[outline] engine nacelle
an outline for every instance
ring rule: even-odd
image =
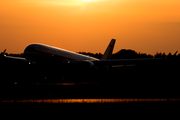
[[[85,59],[84,63],[88,63],[90,67],[94,67],[94,63],[92,61],[86,60]]]

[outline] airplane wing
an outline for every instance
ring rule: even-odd
[[[143,58],[139,59],[110,59],[110,57],[111,57],[114,46],[116,40],[114,39],[112,39],[102,57],[99,61],[92,61],[95,65],[96,66],[107,66],[122,65],[129,65],[136,64],[134,65],[153,64],[157,64],[164,61],[166,59],[160,58],[147,58],[141,59]],[[175,55],[177,53],[176,51]]]
[[[5,56],[6,59],[10,59],[23,61],[27,61],[25,58],[21,57],[8,56]]]
[[[157,64],[162,62],[166,59],[160,58],[146,58],[142,59],[114,59],[106,60],[94,61],[92,62],[96,65],[108,66],[119,65],[130,65],[134,64],[138,65],[149,64]]]
[[[14,61],[18,62],[16,61],[21,62],[27,62],[26,58],[21,57],[7,56],[5,55],[6,49],[5,49],[2,54],[1,58],[4,59],[8,61],[9,60]]]

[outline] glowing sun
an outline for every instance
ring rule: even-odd
[[[98,1],[96,0],[77,0],[75,1],[82,2],[89,2]]]

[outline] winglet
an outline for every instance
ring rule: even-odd
[[[113,51],[114,46],[116,39],[112,39],[107,48],[104,54],[101,59],[110,59]]]
[[[6,49],[5,49],[2,55],[5,57],[6,55],[5,56]]]
[[[173,56],[177,56],[176,55],[178,51],[176,51]]]

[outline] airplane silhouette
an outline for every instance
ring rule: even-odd
[[[7,59],[15,59],[21,61],[25,61],[29,63],[27,64],[46,63],[50,64],[53,63],[58,63],[75,64],[79,65],[83,63],[87,63],[89,67],[94,67],[98,68],[100,66],[107,66],[120,65],[139,64],[145,63],[146,64],[164,61],[166,59],[162,58],[153,58],[135,59],[110,59],[112,54],[116,39],[112,39],[109,44],[103,55],[101,59],[99,59],[85,55],[84,55],[70,51],[63,49],[47,45],[37,43],[31,44],[28,45],[25,49],[23,53],[24,57],[20,57],[6,56],[5,54],[6,48],[3,53],[3,57]],[[176,51],[175,55],[177,53]]]

